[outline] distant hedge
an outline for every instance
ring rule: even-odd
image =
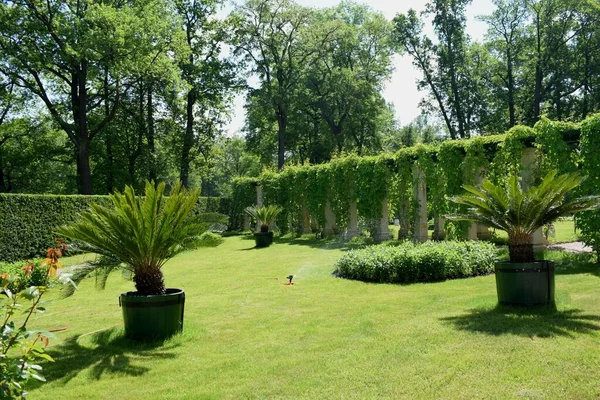
[[[92,202],[108,206],[112,203],[107,196],[24,195],[20,194],[0,194],[0,260],[9,262],[43,256],[47,248],[54,245],[56,236],[55,229],[64,224],[71,222],[83,211],[88,209]],[[223,198],[199,198],[197,213],[214,212],[230,215],[231,202]]]
[[[414,244],[410,242],[404,242],[396,246],[388,244],[379,245],[351,251],[345,254],[336,264],[338,275],[345,278],[369,282],[386,283],[402,283],[429,282],[490,274],[493,270],[497,251],[494,245],[489,243],[469,241],[465,242],[447,241],[445,242],[428,242],[421,244]]]

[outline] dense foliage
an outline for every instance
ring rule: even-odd
[[[56,236],[56,228],[73,221],[84,211],[88,210],[92,202],[107,206],[111,204],[107,196],[78,196],[32,195],[0,194],[0,261],[14,261],[26,259],[43,255],[47,248],[54,244]],[[194,214],[207,213],[214,213],[229,214],[229,200],[216,198],[199,198]]]
[[[439,281],[487,274],[492,273],[497,252],[493,244],[482,242],[464,242],[446,241],[444,242],[429,242],[422,244],[414,244],[410,242],[404,242],[396,246],[387,243],[358,250],[348,251],[336,264],[337,272],[341,277],[369,282],[388,283],[406,283]]]
[[[440,217],[448,213],[465,212],[464,207],[448,201],[447,197],[459,194],[464,184],[477,185],[486,178],[504,187],[510,174],[524,174],[533,179],[553,169],[568,173],[578,168],[589,170],[597,168],[600,159],[592,156],[593,148],[588,142],[599,129],[594,123],[598,118],[592,115],[582,125],[586,130],[582,142],[584,159],[578,156],[579,124],[556,122],[544,118],[533,128],[519,126],[511,128],[506,134],[443,142],[439,144],[418,145],[401,149],[392,155],[366,156],[349,155],[332,159],[329,163],[316,165],[287,166],[281,173],[265,172],[256,178],[233,181],[232,219],[240,221],[243,208],[257,203],[255,185],[262,185],[264,202],[283,206],[280,228],[297,230],[304,211],[309,212],[317,224],[324,225],[324,208],[327,202],[336,216],[336,221],[341,229],[347,228],[349,205],[356,201],[359,216],[369,220],[380,218],[382,214],[382,201],[388,199],[391,217],[400,219],[400,237],[410,237],[414,230],[413,224],[418,207],[413,193],[416,183],[425,183],[427,187],[427,206],[429,218]],[[455,236],[465,236],[469,224],[448,221]],[[524,149],[534,153],[533,162],[527,165],[521,164]],[[597,194],[599,190],[586,183],[581,194]],[[598,231],[589,231],[592,236]]]
[[[236,176],[256,176],[262,168],[324,163],[351,151],[363,156],[410,147],[417,143],[437,143],[445,137],[463,138],[502,132],[520,123],[532,127],[546,115],[555,121],[580,121],[600,109],[599,71],[600,7],[592,0],[494,0],[495,10],[481,19],[489,28],[483,43],[473,41],[466,33],[468,1],[430,0],[421,15],[412,10],[389,21],[381,12],[350,0],[327,8],[307,8],[292,0],[249,0],[236,5],[227,17],[220,16],[226,3],[216,0],[149,0],[128,2],[88,0],[8,2],[0,5],[0,192],[105,194],[129,185],[141,190],[146,179],[171,182],[181,179],[187,187],[202,187],[203,196],[231,195],[231,179]],[[407,53],[423,76],[416,85],[428,93],[421,103],[423,115],[402,127],[384,96],[385,83],[393,76],[394,55]],[[246,93],[246,122],[242,138],[224,139],[223,130],[230,116],[234,96]],[[423,28],[424,20],[432,20],[434,38]],[[564,149],[554,148],[551,157],[560,157]],[[540,146],[552,147],[551,139]],[[547,132],[558,132],[549,124]]]

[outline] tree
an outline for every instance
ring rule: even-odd
[[[307,60],[314,54],[320,51],[320,47],[312,46],[308,47],[303,45],[303,36],[309,35],[306,28],[311,16],[311,10],[299,6],[290,0],[249,0],[244,5],[237,8],[233,17],[239,21],[236,28],[236,39],[237,45],[235,53],[252,66],[251,71],[258,77],[260,84],[260,95],[267,99],[270,112],[277,124],[278,131],[277,135],[278,151],[277,164],[279,169],[283,168],[285,162],[286,142],[286,136],[288,125],[290,101],[290,94],[295,88],[299,79],[301,69],[306,67]]]
[[[505,90],[496,92],[498,96],[502,96],[505,100],[508,111],[509,120],[507,129],[517,124],[517,92],[519,88],[517,80],[517,74],[523,60],[525,29],[525,23],[527,19],[527,9],[524,0],[494,0],[494,5],[498,8],[490,15],[482,18],[488,25],[487,42],[491,52],[501,66],[496,75],[500,81],[500,87]]]
[[[202,147],[202,140],[212,143],[218,127],[223,124],[223,120],[227,115],[225,106],[231,94],[230,89],[241,84],[235,79],[235,69],[232,61],[222,58],[221,47],[225,39],[230,33],[227,24],[214,18],[219,0],[175,0],[176,9],[183,22],[183,30],[185,34],[187,47],[187,55],[180,63],[184,80],[188,86],[185,109],[185,129],[181,146],[180,179],[185,187],[189,186],[190,165],[194,154],[193,148],[198,145],[201,153],[206,150],[206,146]]]
[[[64,1],[17,0],[4,2],[0,6],[0,47],[9,62],[2,66],[3,73],[12,78],[16,84],[38,96],[75,147],[79,188],[80,193],[92,194],[90,155],[91,143],[116,115],[121,94],[121,74],[133,68],[143,69],[157,54],[166,50],[161,44],[169,43],[170,39],[164,35],[166,29],[158,29],[164,34],[155,36],[157,27],[162,27],[169,20],[160,16],[168,14],[165,3],[160,0],[151,0],[129,3],[118,1],[72,0]],[[108,106],[108,113],[103,113],[99,111],[103,103]]]

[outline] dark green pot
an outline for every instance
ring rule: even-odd
[[[254,234],[256,247],[258,248],[262,248],[270,246],[273,242],[273,232],[258,232]]]
[[[167,293],[163,295],[140,296],[135,292],[122,293],[119,299],[123,312],[125,331],[126,337],[136,340],[150,340],[167,338],[183,330],[183,325],[185,294],[183,290],[179,289],[167,289]]]
[[[554,295],[555,281],[555,270],[553,261],[536,261],[538,262],[526,263],[497,262],[495,266],[495,273],[498,298],[498,302],[503,305],[534,306],[553,305],[555,301]]]

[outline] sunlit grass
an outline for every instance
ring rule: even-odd
[[[282,241],[266,249],[253,249],[254,241],[232,236],[221,246],[182,254],[164,266],[168,287],[180,287],[186,290],[185,332],[163,343],[139,344],[124,340],[118,295],[134,286],[117,275],[110,278],[106,291],[96,291],[92,281],[84,283],[72,298],[57,300],[33,321],[32,327],[61,329],[50,350],[57,362],[43,366],[49,382],[31,392],[30,399],[126,399],[357,398],[486,398],[503,399],[526,398],[597,398],[600,390],[600,298],[598,269],[564,253],[551,253],[571,267],[562,267],[557,278],[558,311],[497,309],[494,276],[426,284],[404,285],[377,285],[339,279],[333,276],[334,263],[346,248],[339,243],[304,240]],[[282,286],[288,274],[294,274],[295,286]]]

